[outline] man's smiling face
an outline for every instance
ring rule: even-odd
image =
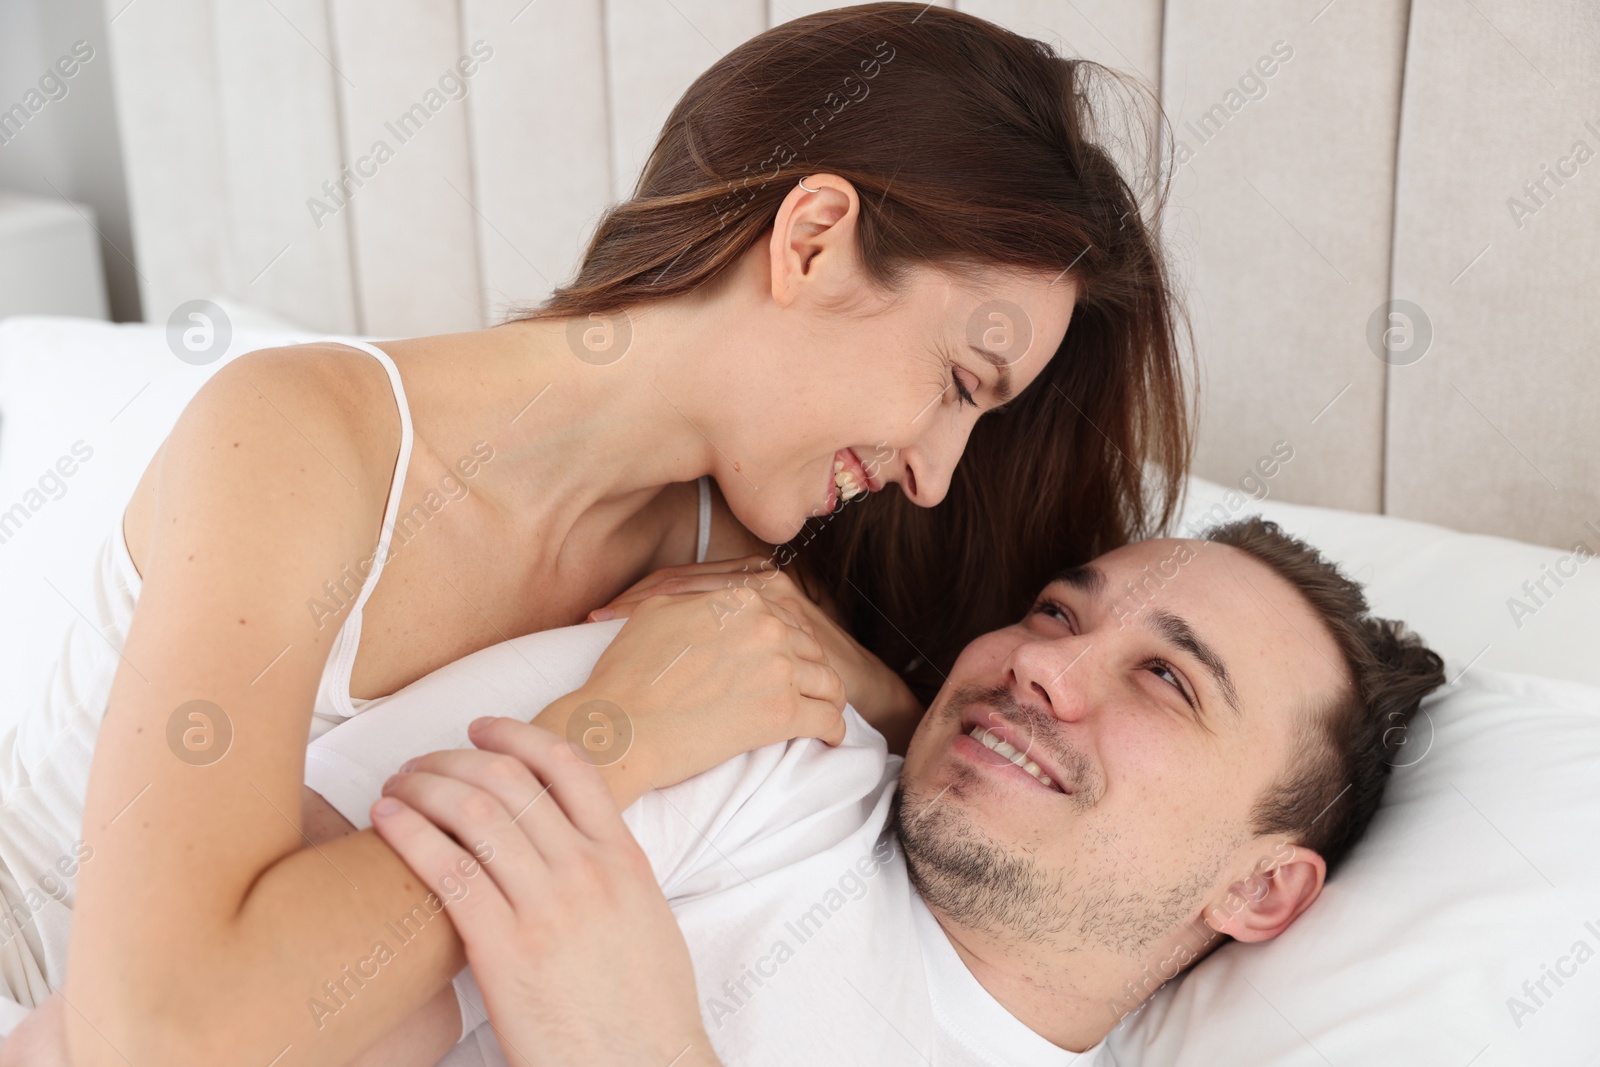
[[[1346,683],[1340,649],[1292,584],[1238,548],[1198,541],[1153,540],[1117,549],[1051,583],[1022,622],[973,640],[959,658],[911,743],[902,774],[899,828],[908,863],[923,897],[945,920],[1007,948],[1036,982],[1064,981],[1139,959],[1226,897],[1230,886],[1259,872],[1262,856],[1283,845],[1254,835],[1251,808],[1305,746],[1306,726]]]

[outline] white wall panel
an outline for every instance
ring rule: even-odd
[[[335,83],[340,76],[331,64],[326,0],[274,0],[273,4],[220,2],[213,4],[221,149],[227,180],[225,239],[225,290],[238,299],[277,311],[299,322],[336,332],[356,326],[348,229],[341,223],[316,228],[306,202],[321,195],[320,184],[337,176],[340,159]]]
[[[1413,0],[1395,238],[1395,295],[1415,302],[1431,325],[1433,345],[1419,361],[1392,369],[1388,418],[1387,507],[1394,514],[1568,548],[1578,539],[1600,546],[1600,424],[1594,403],[1600,380],[1600,332],[1594,307],[1600,288],[1600,11],[1583,0],[1528,5],[1508,0]]]
[[[347,237],[341,226],[315,235],[302,202],[323,174],[336,170],[338,156],[332,70],[317,50],[327,51],[326,14],[322,0],[287,0],[276,10],[269,6],[214,4],[206,0],[147,0],[133,5],[107,0],[117,104],[145,320],[161,322],[185,300],[223,295],[264,307],[310,326],[335,332],[356,328]]]
[[[1286,2],[1279,0],[1172,0],[1166,8],[1162,94],[1177,140],[1173,205],[1168,234],[1192,310],[1202,381],[1197,473],[1224,483],[1236,483],[1282,440],[1294,454],[1274,477],[1270,491],[1284,499],[1368,511],[1381,507],[1384,364],[1365,344],[1366,323],[1388,292],[1395,146],[1406,23],[1404,7],[1385,0]]]
[[[345,163],[360,178],[341,213],[349,212],[362,329],[377,335],[407,335],[477,328],[483,323],[467,115],[471,84],[485,64],[460,33],[459,10],[454,0],[333,0],[334,61],[345,76],[338,79]],[[475,73],[464,77],[459,62]]]
[[[669,112],[692,82],[726,52],[766,29],[766,12],[763,0],[606,0],[606,29],[613,171],[612,192],[616,200],[626,199],[631,193]]]
[[[534,305],[573,276],[598,217],[610,203],[611,170],[602,0],[563,0],[558,4],[515,0],[464,0],[463,11],[466,40],[485,40],[495,52],[473,81],[468,111],[476,182],[476,241],[482,268],[485,322],[498,324],[512,308]]]
[[[117,116],[121,131],[135,258],[140,273],[143,316],[147,321],[163,321],[178,304],[222,289],[225,251],[217,239],[226,218],[226,172],[217,146],[221,135],[221,114],[215,90],[216,65],[209,0],[146,0],[124,11],[125,0],[106,0]]]

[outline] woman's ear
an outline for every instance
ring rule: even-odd
[[[807,288],[828,304],[858,287],[856,224],[859,218],[859,198],[852,184],[836,175],[818,173],[804,176],[805,189],[797,182],[778,209],[770,238],[769,255],[772,298],[781,306],[790,306]]]
[[[1206,908],[1205,921],[1208,926],[1241,942],[1262,942],[1277,937],[1318,897],[1326,879],[1326,865],[1321,856],[1310,849],[1282,844],[1257,862],[1250,875],[1231,884],[1226,892]]]

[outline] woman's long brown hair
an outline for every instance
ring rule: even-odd
[[[925,704],[971,638],[1014,621],[1058,570],[1168,525],[1193,448],[1177,309],[1156,235],[1167,186],[1163,173],[1165,124],[1129,122],[1139,108],[1119,75],[967,14],[921,4],[877,3],[819,13],[777,26],[736,47],[696,80],[671,112],[631,198],[611,208],[600,221],[574,281],[508,321],[612,312],[707,286],[765,234],[797,178],[821,170],[844,177],[858,190],[860,258],[872,282],[891,294],[907,266],[921,264],[958,274],[986,266],[1070,274],[1079,294],[1065,339],[1040,377],[1002,412],[979,419],[945,500],[931,510],[914,506],[900,493],[875,494],[809,524],[796,541],[803,579],[833,599],[856,638],[900,672]],[[1141,155],[1155,164],[1129,181],[1112,157]],[[1133,187],[1148,185],[1143,210]]]

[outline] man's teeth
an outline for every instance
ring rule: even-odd
[[[1000,755],[1006,758],[1029,773],[1047,787],[1054,788],[1053,780],[1042,771],[1038,765],[1013,746],[981,727],[975,726],[969,731],[969,735]]]
[[[845,469],[843,460],[836,458],[834,462],[834,479],[841,500],[848,501],[861,494],[863,489],[853,471]]]

